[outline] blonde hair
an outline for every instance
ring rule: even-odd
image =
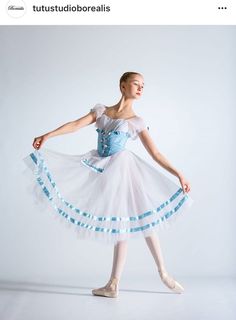
[[[138,75],[142,76],[140,73],[136,72],[125,72],[121,77],[119,82],[120,90],[121,88],[121,84],[122,82],[126,82],[129,77],[133,75]]]

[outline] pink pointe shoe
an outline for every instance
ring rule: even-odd
[[[184,288],[166,272],[162,271],[159,271],[159,272],[161,279],[166,286],[174,292],[177,293],[182,293],[184,292]]]
[[[109,280],[107,284],[103,287],[95,289],[92,290],[92,294],[94,295],[107,297],[111,298],[115,298],[117,297],[119,292],[118,287],[118,280],[117,278],[113,278]]]

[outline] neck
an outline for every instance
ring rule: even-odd
[[[129,113],[133,113],[132,106],[133,101],[134,99],[123,97],[125,96],[122,96],[118,103],[115,106],[115,110],[116,108],[117,113],[122,113],[124,112]]]

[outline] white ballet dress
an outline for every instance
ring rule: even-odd
[[[48,210],[71,226],[76,232],[80,239],[89,239],[114,244],[118,241],[148,236],[164,227],[169,227],[172,222],[192,205],[193,200],[188,193],[184,194],[180,184],[176,184],[157,169],[158,165],[153,166],[133,152],[125,147],[128,139],[136,140],[140,131],[148,129],[143,118],[138,116],[128,119],[113,119],[105,114],[106,107],[102,104],[98,103],[90,110],[95,112],[96,116],[95,126],[98,135],[97,148],[82,154],[71,155],[62,153],[43,147],[27,155],[23,160],[26,165],[25,172],[29,178],[28,187],[35,200],[43,209]]]

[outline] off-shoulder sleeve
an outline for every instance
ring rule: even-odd
[[[105,110],[105,106],[101,104],[97,103],[94,107],[90,109],[90,111],[94,111],[96,114],[96,119],[100,117]]]
[[[130,127],[131,139],[133,140],[137,139],[139,133],[144,130],[146,129],[149,130],[149,128],[143,118],[139,117],[136,118],[132,120],[135,120],[131,122],[131,129]]]

